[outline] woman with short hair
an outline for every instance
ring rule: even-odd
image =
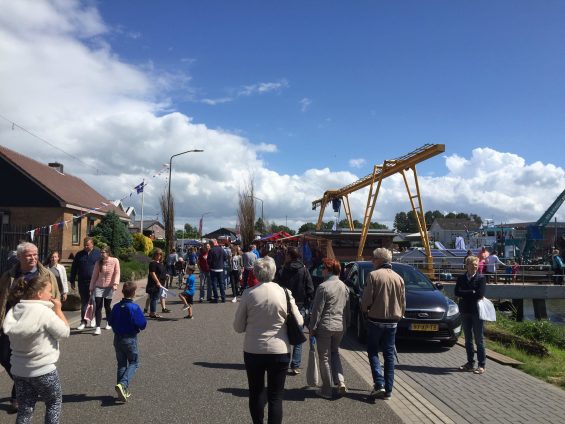
[[[160,318],[160,315],[156,314],[157,304],[160,298],[161,289],[167,278],[167,273],[163,262],[163,252],[160,248],[156,248],[153,253],[152,260],[149,265],[148,282],[147,280],[146,291],[149,295],[150,299],[149,318]]]
[[[233,325],[236,332],[245,333],[244,344],[244,360],[247,373],[249,388],[249,407],[253,424],[263,423],[265,402],[268,402],[268,424],[281,424],[283,415],[282,404],[284,387],[290,355],[290,348],[287,329],[285,325],[288,313],[287,306],[287,295],[282,287],[272,281],[276,271],[276,266],[274,260],[268,256],[255,262],[253,270],[259,284],[243,292]],[[299,325],[303,326],[303,319],[298,310],[291,293],[287,291],[290,300],[291,310]],[[265,372],[267,376],[267,388],[265,396]]]
[[[324,281],[318,286],[313,303],[309,329],[311,337],[316,337],[322,383],[322,388],[316,392],[321,397],[329,399],[333,398],[332,382],[338,386],[339,395],[347,393],[339,351],[340,344],[347,327],[347,323],[349,315],[349,291],[347,287],[339,278],[341,267],[339,262],[334,259],[324,258],[322,262],[322,274]]]

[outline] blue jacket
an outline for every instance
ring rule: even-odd
[[[223,248],[219,246],[214,246],[208,253],[207,262],[209,266],[210,270],[215,269],[219,270],[223,270],[225,261],[227,256]]]
[[[96,262],[100,260],[101,256],[99,248],[94,248],[89,254],[83,250],[79,251],[75,256],[71,268],[70,283],[73,287],[78,276],[78,284],[85,283],[91,284],[90,282]]]
[[[122,335],[134,335],[146,328],[147,321],[140,307],[130,299],[124,298],[113,307],[108,322],[111,326],[115,334]]]

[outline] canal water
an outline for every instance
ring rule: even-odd
[[[565,299],[546,299],[546,306],[549,320],[554,323],[558,324],[565,325]],[[524,319],[531,320],[535,319],[533,304],[532,299],[524,299]]]

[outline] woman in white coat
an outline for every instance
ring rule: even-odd
[[[268,424],[281,424],[283,415],[282,402],[285,382],[290,356],[290,347],[285,323],[288,314],[285,290],[276,283],[272,282],[276,271],[276,266],[274,260],[268,256],[255,262],[253,270],[258,284],[244,291],[234,319],[234,328],[236,332],[241,333],[245,332],[244,345],[244,359],[249,385],[249,407],[253,424],[263,423],[265,402],[268,402]],[[301,327],[303,324],[303,319],[290,292],[289,293],[291,309]],[[267,388],[265,394],[265,373],[267,373]]]

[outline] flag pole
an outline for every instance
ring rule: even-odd
[[[143,236],[144,235],[143,230],[144,212],[144,179],[143,177],[142,184],[142,190],[141,195],[142,193],[141,200],[141,212],[140,231]]]

